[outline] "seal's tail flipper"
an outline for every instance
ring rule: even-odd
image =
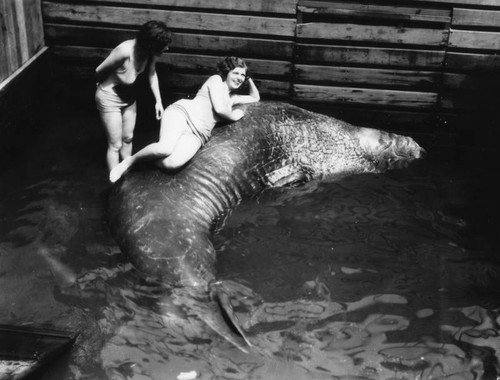
[[[251,344],[245,329],[252,326],[252,318],[256,310],[264,302],[252,290],[238,283],[231,281],[224,281],[209,284],[208,294],[206,288],[192,287],[175,288],[172,292],[172,296],[174,300],[174,304],[180,305],[196,315],[215,332],[226,340],[245,353],[249,353],[251,348],[255,346]]]
[[[249,348],[244,338],[232,326],[222,308],[217,295],[208,294],[205,288],[201,289],[196,287],[183,287],[181,288],[174,288],[171,295],[172,299],[172,304],[178,306],[187,313],[195,315],[215,332],[240,350],[245,353],[249,353]]]
[[[222,314],[230,328],[236,331],[242,339],[249,347],[253,346],[247,337],[242,327],[242,324],[234,310],[230,300],[229,294],[223,288],[217,287],[211,294],[213,299],[219,306],[221,310]]]
[[[230,314],[222,306],[218,300],[214,300],[210,308],[210,312],[200,313],[199,317],[215,332],[239,349],[245,353],[249,353],[247,342],[244,336],[239,335],[239,329],[237,329],[238,334],[234,330],[234,324],[231,320]],[[214,297],[218,298],[218,294]]]
[[[237,282],[225,280],[210,284],[210,294],[212,299],[219,307],[223,316],[226,321],[226,325],[245,342],[248,348],[255,348],[249,337],[248,331],[253,325],[252,320],[257,311],[263,303],[263,300],[249,288]]]

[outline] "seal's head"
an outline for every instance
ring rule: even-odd
[[[410,137],[404,136],[379,130],[368,128],[360,128],[358,135],[360,147],[367,158],[376,166],[377,170],[382,171],[407,167],[410,162],[424,158],[426,154],[425,150],[416,142]]]

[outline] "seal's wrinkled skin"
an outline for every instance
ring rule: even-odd
[[[378,173],[390,169],[403,167],[410,162],[423,157],[425,151],[411,138],[372,129],[355,127],[339,120],[279,102],[261,102],[247,106],[245,117],[239,121],[216,129],[207,145],[178,173],[170,174],[151,168],[131,171],[114,188],[110,198],[109,222],[113,234],[122,251],[140,271],[156,276],[169,283],[191,286],[207,286],[215,280],[215,251],[211,241],[211,235],[231,209],[235,207],[243,197],[255,196],[267,187],[317,179],[334,179],[359,173]]]

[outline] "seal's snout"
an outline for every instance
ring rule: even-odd
[[[426,150],[423,148],[421,147],[420,146],[416,156],[416,159],[422,159],[426,158],[427,154]]]
[[[426,154],[425,150],[411,137],[386,132],[372,129],[360,128],[359,138],[360,144],[363,148],[366,155],[374,162],[376,162],[380,170],[394,169],[407,167],[412,161],[423,159]]]
[[[422,159],[426,157],[426,152],[415,140],[410,137],[403,136],[392,134],[391,133],[391,137],[396,140],[396,148],[394,152],[397,155],[410,161]]]

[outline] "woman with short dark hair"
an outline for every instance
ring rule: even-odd
[[[96,105],[107,135],[108,145],[106,159],[108,168],[110,172],[119,162],[132,154],[132,142],[136,121],[136,95],[134,84],[139,74],[146,71],[149,79],[149,83],[155,99],[156,119],[160,120],[163,113],[163,107],[155,65],[158,59],[168,48],[171,38],[171,32],[163,22],[157,21],[149,21],[142,26],[134,39],[125,41],[115,47],[104,61],[96,68],[97,88],[95,95]]]

